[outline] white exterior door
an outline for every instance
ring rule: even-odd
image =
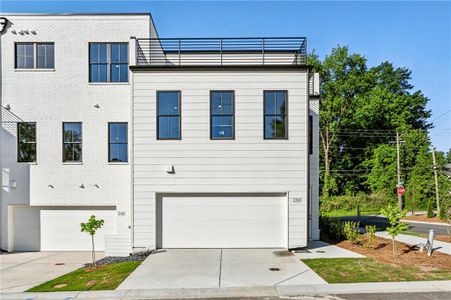
[[[287,198],[285,194],[248,194],[226,195],[166,195],[161,197],[157,203],[159,212],[157,238],[158,247],[165,248],[287,248],[287,237],[288,232],[287,217]]]
[[[41,238],[41,251],[87,251],[91,250],[91,237],[85,232],[80,232],[80,223],[87,222],[91,215],[95,215],[97,219],[102,219],[105,221],[103,227],[99,229],[95,236],[95,243],[96,251],[105,251],[105,234],[116,234],[116,210],[79,210],[73,209],[71,210],[41,210],[40,214]]]

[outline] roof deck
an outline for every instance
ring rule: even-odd
[[[182,38],[136,39],[135,52],[136,66],[141,67],[150,67],[155,66],[159,67],[196,66],[269,66],[306,65],[307,57],[307,39],[304,37],[266,37],[264,38]]]

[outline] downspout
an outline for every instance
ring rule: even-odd
[[[307,209],[306,207],[307,215],[307,245],[311,238],[311,224],[312,220],[311,203],[311,192],[310,179],[311,175],[310,158],[310,143],[312,143],[309,133],[311,124],[310,123],[310,89],[309,70],[307,67],[306,76],[306,84],[307,106],[307,112],[306,116],[307,124],[306,129],[307,129],[306,133],[307,139],[307,147],[306,151],[307,155]]]

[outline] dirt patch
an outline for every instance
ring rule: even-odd
[[[53,288],[58,289],[66,287],[68,284],[64,283],[60,284],[58,284],[54,286],[53,287]]]
[[[397,242],[398,252],[398,258],[393,258],[392,253],[392,240],[377,237],[375,249],[370,249],[365,247],[360,243],[355,245],[348,241],[343,241],[336,244],[338,246],[361,254],[381,262],[387,263],[394,266],[403,267],[417,267],[426,270],[438,270],[438,269],[451,271],[451,256],[446,254],[435,251],[431,257],[427,257],[427,251],[419,252],[417,247],[408,245],[403,243]]]
[[[435,235],[434,238],[434,240],[442,241],[444,242],[451,243],[451,236],[447,235]]]
[[[283,251],[273,251],[273,254],[280,257],[291,256],[295,255],[291,252],[289,251],[285,251],[281,250]]]
[[[426,222],[442,223],[446,223],[438,217],[436,217],[428,218],[427,215],[421,214],[422,215],[408,216],[403,219],[404,220],[408,220]]]
[[[91,280],[89,281],[85,284],[85,285],[89,287],[92,286],[96,285],[97,283],[97,281],[95,280]]]

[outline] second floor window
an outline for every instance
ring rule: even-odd
[[[72,123],[65,122],[63,125],[63,162],[82,162],[82,123],[78,122]]]
[[[157,139],[181,139],[181,126],[180,103],[180,91],[158,91],[157,94]]]
[[[89,48],[89,58],[90,64],[89,82],[128,82],[128,43],[90,43]]]
[[[108,162],[128,162],[128,127],[127,123],[109,123],[109,157]]]
[[[288,124],[287,91],[264,91],[264,139],[288,139]]]
[[[15,48],[15,69],[54,69],[54,43],[16,43]]]
[[[18,162],[36,162],[36,123],[25,122],[21,122],[17,124],[17,136],[18,140],[17,151],[17,158]]]
[[[234,91],[212,91],[210,94],[210,113],[211,117],[210,124],[211,128],[210,129],[211,139],[234,139]]]

